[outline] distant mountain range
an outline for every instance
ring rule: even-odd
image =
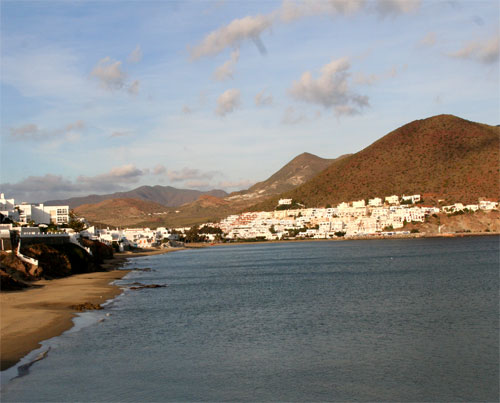
[[[292,160],[269,178],[252,186],[247,190],[235,192],[230,195],[221,191],[202,192],[192,191],[187,196],[196,198],[187,201],[185,190],[157,186],[153,187],[145,186],[131,191],[99,196],[94,195],[86,197],[69,199],[65,201],[52,201],[51,204],[70,204],[77,214],[85,217],[92,222],[117,226],[128,225],[138,225],[138,221],[145,226],[189,226],[202,222],[218,220],[226,216],[246,209],[258,202],[285,191],[290,190],[306,182],[331,164],[337,159],[324,159],[309,153],[303,153]],[[180,194],[185,198],[169,199],[169,204],[164,203],[163,190],[169,188],[170,194]],[[156,206],[164,214],[155,214],[150,211],[155,208],[151,202],[172,208],[163,208]],[[116,199],[116,210],[112,209],[113,203],[112,199]],[[125,209],[127,198],[132,198],[129,204]],[[144,202],[142,209],[138,199]],[[145,214],[140,214],[138,210],[142,210]]]
[[[222,190],[211,190],[206,192],[189,189],[179,189],[169,186],[158,186],[144,186],[125,192],[118,192],[110,194],[100,195],[92,195],[81,197],[76,197],[63,200],[56,200],[46,201],[44,205],[68,205],[72,209],[81,205],[88,204],[94,204],[111,199],[136,199],[158,203],[168,207],[174,207],[195,201],[202,195],[208,195],[223,198],[229,194]]]
[[[479,197],[500,198],[499,167],[500,128],[468,121],[451,115],[440,115],[426,119],[414,121],[393,131],[358,153],[342,156],[336,159],[324,159],[308,153],[299,155],[266,180],[258,183],[246,190],[229,194],[222,191],[188,193],[192,200],[168,199],[171,206],[177,206],[161,212],[162,207],[146,204],[142,207],[135,202],[127,214],[123,207],[124,200],[117,202],[117,208],[113,210],[113,202],[106,204],[107,215],[94,211],[103,209],[103,205],[86,206],[84,211],[78,208],[77,213],[91,220],[127,225],[172,226],[188,226],[212,220],[219,220],[225,216],[247,210],[274,210],[279,198],[292,198],[309,206],[335,205],[341,202],[395,194],[422,194],[426,203],[436,203],[439,198],[448,201],[476,202]],[[161,186],[150,187],[146,186],[133,191],[97,197],[131,197],[166,205],[164,199],[158,198],[151,189],[175,189]],[[143,210],[142,221],[136,221],[142,215],[132,209]],[[91,202],[93,196],[89,196],[87,203]],[[80,202],[86,198],[75,198]],[[152,212],[155,207],[159,211]]]
[[[306,183],[279,196],[301,201],[308,206],[322,206],[377,196],[382,197],[394,194],[426,194],[427,201],[435,201],[440,198],[452,202],[476,202],[479,197],[500,198],[499,164],[500,128],[465,120],[452,115],[440,115],[426,119],[413,121],[388,134],[360,152],[334,162],[328,168]],[[254,207],[254,209],[273,208],[278,201],[276,197]]]

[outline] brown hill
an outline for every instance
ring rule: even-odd
[[[135,199],[109,199],[95,204],[89,204],[78,206],[74,210],[77,216],[85,217],[90,223],[99,223],[111,226],[133,226],[148,221],[156,221],[160,222],[159,218],[170,210],[163,205],[158,203]]]
[[[115,199],[136,199],[154,202],[170,207],[174,207],[195,201],[202,195],[209,195],[217,197],[225,197],[229,194],[222,190],[211,190],[206,192],[190,189],[180,189],[169,186],[163,186],[158,185],[154,186],[142,186],[127,192],[118,192],[110,194],[100,195],[92,195],[61,200],[46,201],[44,205],[68,205],[73,208],[86,204],[93,204],[98,203],[104,200]]]
[[[499,164],[500,128],[469,121],[450,115],[440,115],[426,119],[414,121],[388,134],[362,151],[335,162],[307,183],[281,195],[301,201],[308,206],[320,206],[376,196],[381,197],[394,194],[428,194],[435,198],[444,198],[450,201],[476,202],[479,197],[488,197],[498,199],[500,195],[499,176]],[[257,205],[252,209],[272,209],[276,204],[278,196],[268,201]]]
[[[260,198],[268,197],[271,195],[276,195],[293,189],[300,185],[302,185],[336,161],[346,157],[347,155],[342,156],[335,159],[325,159],[306,152],[297,156],[266,180],[257,183],[246,190],[233,193],[230,195],[229,200],[252,199],[255,201]]]

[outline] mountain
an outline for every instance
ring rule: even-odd
[[[499,175],[499,162],[500,128],[465,120],[452,115],[440,115],[425,119],[414,121],[395,130],[361,151],[336,161],[326,169],[309,181],[293,190],[254,206],[253,210],[274,208],[280,196],[304,202],[308,206],[322,206],[377,196],[382,197],[394,194],[423,194],[425,201],[436,201],[440,198],[450,201],[477,202],[478,197],[500,198]]]
[[[160,208],[161,214],[156,211],[150,212],[147,204],[143,204],[144,210],[140,214],[141,206],[135,200],[134,209],[123,209],[123,198],[131,197],[135,199],[152,200],[167,205],[157,194],[152,194],[155,189],[168,189],[160,186],[151,187],[145,186],[130,192],[116,193],[112,195],[94,196],[70,199],[72,203],[78,205],[85,201],[87,205],[76,208],[75,212],[93,222],[98,222],[105,225],[124,226],[134,225],[155,227],[160,226],[174,227],[189,226],[209,221],[217,221],[231,214],[238,213],[247,209],[257,201],[266,199],[287,190],[292,189],[319,173],[333,162],[345,157],[340,157],[336,159],[324,159],[308,153],[304,153],[296,157],[265,181],[257,183],[247,190],[233,193],[228,196],[226,192],[218,191],[190,193],[189,197],[198,194],[196,198],[180,205],[181,200],[177,199],[169,205],[175,208]],[[113,201],[111,197],[119,199],[116,203],[116,211],[113,211]],[[108,203],[102,204],[103,197],[107,198]],[[68,201],[54,201],[50,203],[63,203]],[[107,211],[104,215],[101,211],[103,208]]]
[[[127,198],[123,199],[109,199],[93,204],[86,204],[78,206],[74,210],[77,216],[84,217],[90,222],[113,226],[133,226],[148,221],[155,221],[162,222],[158,218],[168,213],[169,209],[163,205],[158,203],[136,199]]]
[[[72,209],[78,206],[86,204],[94,204],[105,200],[114,199],[124,199],[128,198],[154,202],[161,204],[168,207],[174,207],[197,200],[201,195],[208,195],[218,197],[225,197],[229,194],[222,190],[211,190],[206,192],[189,189],[179,189],[169,186],[158,186],[144,186],[125,192],[118,192],[110,194],[100,195],[91,195],[82,197],[78,197],[62,200],[53,200],[43,203],[46,205],[68,205]]]
[[[278,194],[291,190],[306,182],[329,166],[335,161],[345,158],[347,154],[336,159],[325,159],[306,152],[297,156],[266,180],[255,184],[247,190],[232,193],[228,200],[249,199],[256,199]]]

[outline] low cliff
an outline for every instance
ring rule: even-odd
[[[90,248],[92,255],[88,254],[85,250],[74,244],[69,243],[61,245],[54,245],[50,246],[42,243],[30,245],[20,249],[22,254],[38,261],[38,266],[33,265],[22,261],[19,257],[12,253],[0,252],[0,266],[1,282],[0,287],[2,291],[17,290],[30,286],[31,282],[41,279],[51,279],[65,277],[73,274],[94,272],[103,270],[100,265],[104,259],[108,259],[113,257],[113,253],[112,248],[97,241],[84,240],[85,246]]]

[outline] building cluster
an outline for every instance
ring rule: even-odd
[[[231,215],[217,223],[209,223],[201,225],[221,229],[223,238],[233,240],[257,239],[270,240],[293,238],[308,238],[325,239],[343,236],[348,237],[378,235],[391,235],[406,232],[401,230],[407,222],[419,223],[424,222],[427,216],[439,213],[455,214],[465,211],[491,210],[498,209],[498,202],[480,199],[478,204],[465,205],[458,203],[441,207],[425,206],[420,195],[393,195],[383,198],[376,198],[339,203],[336,207],[314,208],[293,208],[301,205],[290,199],[280,199],[276,211],[247,212],[237,215]],[[20,234],[15,236],[22,241],[23,237],[34,236],[44,238],[55,237],[59,234],[45,234],[35,227],[26,227],[26,224],[65,224],[69,222],[69,206],[48,206],[23,203],[15,204],[14,199],[5,199],[3,192],[0,196],[0,213],[14,221],[25,225],[23,229],[2,225],[0,237],[3,251],[15,231]],[[110,229],[100,229],[93,226],[87,226],[88,228],[76,235],[99,241],[109,245],[113,245],[120,250],[126,250],[130,248],[145,248],[175,245],[190,229],[189,227],[170,230],[164,227],[154,229],[144,228]],[[213,233],[204,233],[203,238],[210,241],[222,236]],[[66,236],[71,235],[72,230],[65,228]]]
[[[343,202],[333,208],[315,208],[285,209],[268,212],[248,212],[227,217],[216,225],[225,233],[225,237],[229,239],[258,239],[275,240],[289,237],[329,239],[338,236],[359,236],[379,234],[393,234],[395,230],[403,228],[405,222],[424,222],[427,216],[441,212],[452,213],[466,210],[473,211],[498,209],[498,202],[482,200],[478,204],[470,205],[465,205],[458,203],[440,208],[419,204],[422,200],[420,195],[392,195],[384,199],[376,197],[372,199],[348,202]],[[292,205],[292,199],[281,199],[277,205],[281,206]]]
[[[31,223],[39,225],[40,224],[53,224],[58,225],[67,224],[69,221],[69,206],[46,206],[43,204],[34,204],[26,203],[16,204],[14,199],[6,199],[2,192],[0,195],[0,214],[15,222],[22,224],[26,224]]]
[[[92,226],[79,233],[80,235],[93,240],[97,240],[108,245],[114,245],[121,251],[133,248],[145,248],[158,247],[164,244],[176,242],[179,238],[178,234],[173,233],[164,227],[159,227],[155,229],[145,228],[107,229],[99,229],[93,226]]]

